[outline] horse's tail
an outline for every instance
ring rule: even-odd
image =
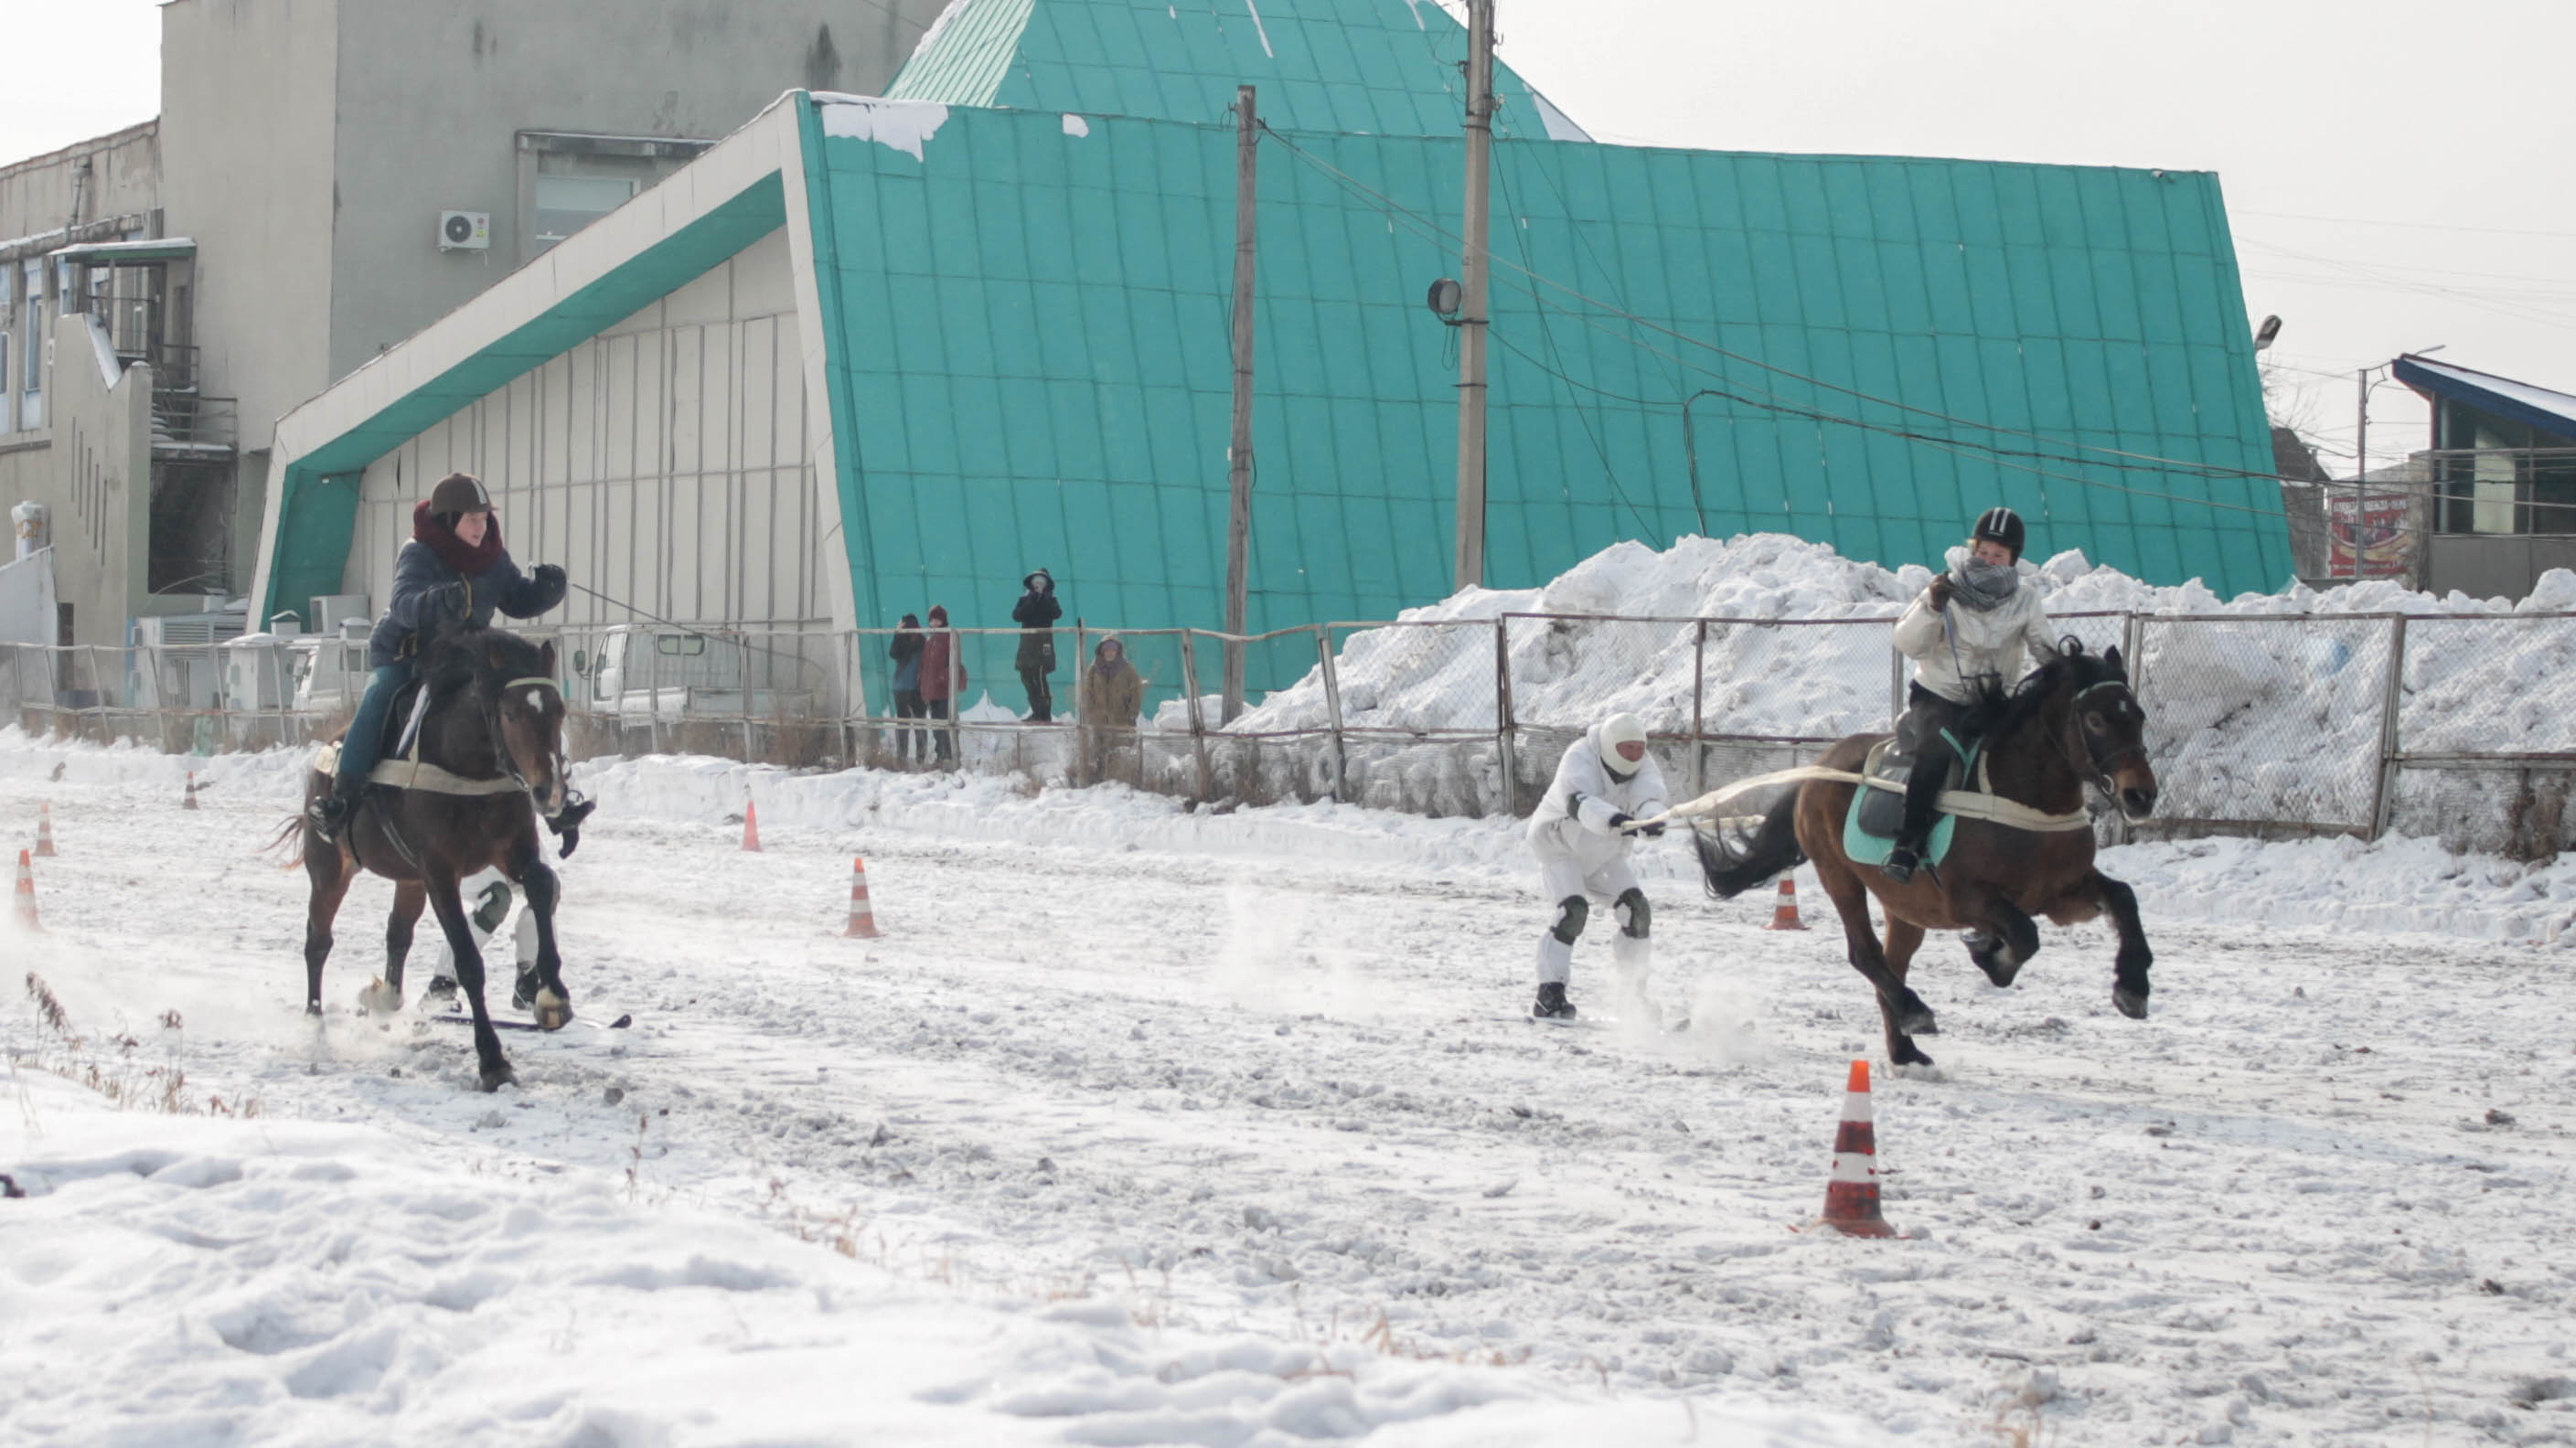
[[[1806,859],[1796,837],[1795,812],[1801,789],[1786,788],[1749,838],[1740,844],[1730,842],[1722,831],[1693,831],[1693,839],[1710,896],[1729,899],[1763,883]]]
[[[284,822],[278,832],[259,849],[259,853],[268,854],[278,852],[292,838],[296,841],[293,856],[282,862],[280,869],[293,869],[303,863],[306,843],[301,833],[306,822],[301,814],[289,816]]]

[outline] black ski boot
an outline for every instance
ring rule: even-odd
[[[1574,1019],[1578,1014],[1577,1009],[1566,997],[1566,986],[1560,982],[1547,982],[1539,985],[1531,1013],[1535,1019]]]

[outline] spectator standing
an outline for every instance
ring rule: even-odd
[[[929,632],[924,640],[920,661],[919,685],[926,717],[933,721],[952,721],[955,716],[956,700],[966,685],[967,673],[958,651],[956,635],[949,629],[949,615],[944,606],[933,605],[928,614]],[[952,761],[954,750],[954,726],[935,722],[932,727],[937,761],[944,764]]]
[[[1056,665],[1052,625],[1063,615],[1049,572],[1039,568],[1024,577],[1024,592],[1012,610],[1012,619],[1024,628],[1014,662],[1029,700],[1028,723],[1052,723],[1052,695],[1049,677]]]
[[[928,729],[904,725],[899,721],[927,717],[921,686],[921,666],[925,643],[918,615],[906,612],[888,650],[894,663],[892,686],[894,709],[899,722],[896,732],[898,761],[927,762],[931,746]]]

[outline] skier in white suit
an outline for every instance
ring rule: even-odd
[[[1538,944],[1538,988],[1532,1015],[1543,1018],[1573,1018],[1578,1011],[1566,998],[1574,943],[1585,928],[1593,899],[1609,904],[1619,932],[1611,947],[1623,992],[1641,990],[1649,962],[1650,906],[1627,862],[1635,819],[1665,810],[1665,786],[1647,748],[1646,729],[1636,717],[1621,712],[1605,719],[1568,748],[1526,832],[1540,866],[1543,894],[1554,905],[1555,917]],[[1663,824],[1638,827],[1633,832],[1660,837]]]

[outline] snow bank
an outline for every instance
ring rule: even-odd
[[[2554,681],[2576,679],[2576,620],[2548,616],[2576,607],[2576,574],[2554,569],[2521,604],[2410,592],[2389,581],[2221,600],[2198,582],[2155,587],[2069,551],[2020,570],[2063,628],[2100,650],[2124,637],[2124,614],[2148,616],[2131,670],[2150,715],[2150,755],[2166,785],[2165,814],[2183,818],[2369,826],[2374,807],[2392,626],[2381,614],[2410,615],[2400,715],[2400,745],[2411,751],[2576,751],[2576,692],[2556,693]],[[1661,733],[1823,738],[1887,728],[1895,693],[1889,628],[1932,575],[1920,565],[1890,571],[1783,534],[1683,539],[1661,552],[1630,541],[1604,549],[1538,590],[1470,590],[1344,640],[1335,668],[1346,730],[1494,730],[1498,724],[1494,637],[1488,623],[1505,613],[1616,616],[1531,619],[1510,626],[1508,652],[1513,721],[1520,729],[1580,730],[1612,710],[1635,713]],[[2515,781],[2445,781],[2443,800],[2400,795],[2401,818],[2420,832],[2502,847]],[[1240,732],[1319,730],[1333,723],[1320,667],[1240,718]],[[1740,620],[1706,627],[1640,618]],[[1777,765],[1749,758],[1732,761],[1743,773]],[[1524,771],[1548,761],[1532,746]]]
[[[1250,1335],[1215,1337],[1139,1326],[1131,1304],[1106,1298],[1011,1306],[907,1281],[866,1259],[863,1225],[824,1221],[797,1235],[709,1212],[632,1205],[605,1174],[468,1154],[451,1140],[408,1141],[371,1127],[116,1112],[90,1091],[35,1071],[0,1076],[13,1107],[0,1120],[0,1167],[25,1197],[1,1199],[0,1414],[14,1442],[365,1442],[395,1445],[830,1441],[924,1444],[1373,1441],[1390,1444],[1625,1442],[1844,1445],[1878,1440],[1855,1421],[1699,1397],[1692,1406],[1552,1394],[1533,1375]]]

